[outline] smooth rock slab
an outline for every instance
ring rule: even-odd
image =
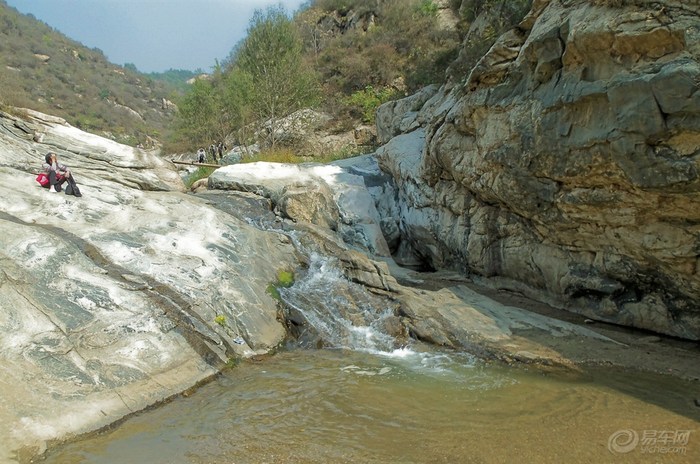
[[[29,457],[43,450],[47,443],[95,430],[189,388],[216,373],[229,358],[270,352],[284,340],[286,330],[278,318],[277,302],[265,291],[281,269],[294,269],[299,263],[290,239],[278,233],[261,231],[201,198],[187,194],[174,167],[151,152],[134,149],[72,128],[59,119],[31,112],[26,121],[0,113],[0,341],[0,463]],[[60,160],[71,168],[83,193],[82,199],[42,189],[34,180],[47,151],[57,151]]]

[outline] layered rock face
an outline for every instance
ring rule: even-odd
[[[700,150],[700,6],[695,2],[540,0],[517,28],[503,35],[460,85],[435,89],[381,107],[378,116],[378,136],[387,143],[377,152],[381,167],[395,178],[399,192],[393,209],[382,214],[394,218],[404,238],[396,256],[406,262],[436,268],[451,268],[488,279],[495,285],[518,290],[589,317],[691,339],[700,339],[700,181],[698,177]]]

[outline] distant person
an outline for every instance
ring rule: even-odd
[[[222,160],[223,158],[224,145],[223,142],[219,142],[217,148],[217,149],[219,160]]]
[[[214,143],[210,146],[213,162],[216,163],[217,163],[217,148],[216,143]]]
[[[65,191],[66,195],[73,195],[77,197],[82,197],[81,193],[70,170],[66,165],[59,163],[56,153],[50,152],[45,156],[45,163],[42,165],[48,179],[47,187],[48,185],[50,193],[56,193],[62,191],[62,185],[67,182],[68,184]]]
[[[206,153],[204,149],[205,148],[199,148],[197,152],[198,158],[198,162],[200,163],[204,163],[206,159]]]

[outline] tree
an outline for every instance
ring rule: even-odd
[[[206,145],[215,140],[223,140],[229,130],[228,117],[221,94],[210,81],[203,79],[198,79],[193,83],[189,92],[183,97],[178,106],[178,118],[179,134],[187,139],[192,145]]]
[[[252,92],[252,83],[248,74],[242,72],[238,69],[234,68],[225,76],[225,92],[224,96],[229,115],[229,121],[232,128],[238,128],[238,142],[244,145],[249,145],[252,141],[252,137],[254,130],[251,124],[255,121],[255,117],[250,99]]]
[[[267,8],[265,12],[256,10],[249,26],[246,37],[234,56],[234,66],[239,74],[238,81],[250,83],[249,92],[246,98],[253,116],[258,122],[268,122],[270,126],[268,142],[273,147],[277,141],[276,126],[280,119],[301,108],[315,105],[317,101],[317,80],[312,71],[303,65],[302,42],[297,28],[281,6]]]

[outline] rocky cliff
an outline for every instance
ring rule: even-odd
[[[490,285],[517,290],[589,317],[695,340],[700,339],[700,178],[700,4],[696,1],[668,1],[536,0],[529,15],[514,29],[504,34],[461,82],[426,90],[404,100],[383,105],[378,114],[378,133],[385,145],[377,152],[382,169],[394,176],[398,188],[397,201],[381,214],[391,218],[403,237],[396,256],[405,263],[431,268],[451,268],[489,281]]]

